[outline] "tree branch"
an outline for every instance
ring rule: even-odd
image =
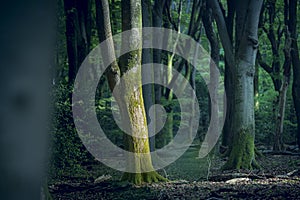
[[[209,0],[208,2],[212,9],[217,25],[219,31],[220,39],[222,43],[226,56],[227,63],[232,67],[235,66],[235,61],[234,57],[232,44],[229,36],[225,20],[221,9],[219,4],[218,0]]]
[[[107,40],[106,44],[108,45],[104,47],[106,49],[101,49],[101,51],[102,57],[106,58],[110,58],[115,61],[111,64],[107,74],[110,89],[111,89],[112,92],[114,88],[120,78],[120,70],[115,57],[115,53],[114,44],[112,38],[112,33],[110,20],[109,5],[108,0],[95,0],[96,2],[96,12],[97,26],[99,41],[102,42],[106,40]]]
[[[271,74],[273,70],[272,69],[268,64],[264,62],[261,56],[260,51],[258,51],[257,54],[257,60],[260,66],[269,74]]]
[[[170,5],[169,2],[165,4],[166,15],[167,15],[169,21],[172,25],[175,31],[178,31],[178,27],[173,19],[171,15],[170,9]]]

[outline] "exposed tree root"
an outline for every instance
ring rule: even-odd
[[[121,179],[123,181],[127,181],[132,183],[136,185],[139,185],[143,183],[150,183],[163,181],[167,181],[167,179],[162,176],[155,171],[151,171],[153,172],[139,173],[124,173]]]

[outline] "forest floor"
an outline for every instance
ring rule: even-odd
[[[103,199],[135,199],[139,200],[146,199],[243,199],[300,199],[300,155],[264,155],[257,159],[263,169],[250,171],[221,171],[221,167],[226,161],[218,156],[197,159],[198,151],[196,147],[192,147],[178,160],[159,173],[166,177],[171,181],[159,183],[147,184],[139,186],[135,186],[126,182],[120,182],[121,172],[116,171],[109,168],[98,162],[91,163],[85,166],[87,173],[74,175],[69,175],[51,180],[49,186],[50,192],[55,200],[64,199],[82,199],[86,200]]]

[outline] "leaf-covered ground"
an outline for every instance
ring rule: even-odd
[[[202,159],[197,159],[198,152],[196,147],[192,147],[179,160],[159,172],[170,180],[169,182],[148,184],[140,186],[135,186],[128,183],[119,181],[121,173],[104,166],[100,163],[95,163],[85,166],[89,174],[60,177],[51,181],[50,186],[50,191],[54,199],[154,199],[300,199],[300,157],[296,155],[266,155],[257,159],[262,167],[262,170],[246,171],[221,171],[220,168],[224,164],[225,160],[215,156]]]

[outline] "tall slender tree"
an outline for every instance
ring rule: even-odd
[[[76,76],[78,70],[81,64],[89,52],[90,51],[91,35],[91,0],[64,0],[64,6],[66,17],[66,31],[67,47],[69,70],[69,76],[68,74],[69,81],[69,85],[72,86]]]
[[[205,32],[210,44],[211,51],[210,56],[211,54],[210,71],[210,82],[208,86],[209,88],[210,95],[209,104],[211,108],[209,114],[210,112],[210,122],[214,122],[214,126],[210,126],[210,132],[216,135],[216,137],[219,133],[219,128],[218,117],[219,116],[212,113],[217,113],[219,112],[218,101],[218,91],[219,79],[216,66],[219,67],[220,55],[219,41],[214,29],[213,24],[213,17],[211,8],[208,6],[207,1],[205,2],[203,12],[202,19],[205,30]]]
[[[228,62],[226,58],[225,60],[224,81],[225,88],[226,92],[226,102],[223,103],[226,104],[226,115],[223,130],[221,148],[220,147],[220,152],[225,154],[226,155],[230,153],[232,145],[233,137],[232,124],[234,109],[233,111],[234,105],[234,98],[233,79],[234,75],[232,70],[230,70],[231,66],[229,65],[234,63]],[[228,36],[230,43],[233,43],[233,32],[235,12],[235,5],[234,1],[227,1],[227,6],[228,10],[227,15],[225,18],[225,22],[228,33]],[[225,50],[225,57],[228,57],[227,56],[226,52],[229,52]]]

